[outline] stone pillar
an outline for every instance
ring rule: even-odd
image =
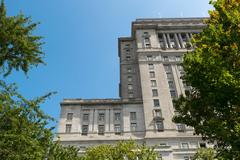
[[[110,114],[110,109],[106,109],[105,112],[105,131],[108,132],[109,132],[110,128],[110,116],[109,112]]]
[[[109,131],[113,133],[111,134],[114,134],[114,113],[112,108],[110,111],[110,119],[109,117],[110,121],[108,122],[110,122]]]
[[[167,41],[166,34],[163,34],[163,38],[165,47],[168,48],[169,48],[168,42]]]
[[[169,34],[167,32],[167,40],[169,48],[172,48],[170,38]]]
[[[185,48],[185,46],[184,46],[182,38],[181,33],[178,33],[179,41],[182,48]]]
[[[191,40],[191,38],[188,33],[186,33],[187,41],[190,42]]]
[[[178,38],[177,33],[174,34],[176,48],[178,49],[181,48]]]
[[[96,109],[91,109],[89,113],[89,125],[88,129],[89,127],[89,131],[91,134],[94,130],[94,122],[95,116],[94,118],[95,110]]]

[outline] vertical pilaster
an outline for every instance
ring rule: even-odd
[[[181,34],[182,33],[178,33],[179,41],[182,48],[186,47],[184,46]]]
[[[166,34],[163,34],[164,44],[166,48],[169,48],[168,42],[167,41]]]
[[[167,40],[169,48],[173,48],[172,47],[169,34],[167,32],[166,36],[167,34]]]
[[[177,49],[181,48],[178,38],[177,33],[175,33],[174,36]]]

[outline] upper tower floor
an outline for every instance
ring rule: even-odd
[[[155,55],[161,55],[169,53],[181,53],[183,54],[192,49],[190,41],[194,34],[200,33],[205,26],[204,21],[205,18],[158,18],[156,19],[138,19],[132,23],[131,36],[129,37],[123,37],[119,38],[119,45],[120,71],[120,78],[119,93],[121,98],[126,99],[142,99],[142,86],[140,78],[139,65],[139,61],[142,61],[142,54],[155,53]],[[145,59],[147,61],[150,59],[164,59],[164,57],[154,56],[150,56]]]

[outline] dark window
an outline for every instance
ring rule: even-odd
[[[83,114],[83,121],[89,121],[89,114]]]
[[[152,95],[153,97],[157,97],[158,96],[158,92],[157,89],[153,89],[152,91]]]
[[[67,113],[67,120],[71,121],[73,118],[73,113]]]
[[[71,131],[72,125],[70,124],[66,124],[65,132],[68,133],[72,132]]]
[[[99,121],[104,121],[105,119],[105,114],[103,113],[99,113],[98,118]]]
[[[136,120],[137,116],[136,118],[136,112],[130,112],[130,120]]]
[[[82,128],[82,135],[87,135],[88,133],[88,125],[83,125]]]
[[[153,100],[154,104],[155,107],[159,107],[160,105],[159,99],[155,99]]]
[[[104,135],[105,130],[105,126],[103,125],[99,125],[98,128],[98,135]]]

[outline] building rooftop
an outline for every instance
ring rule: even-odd
[[[85,99],[78,98],[74,99],[64,99],[62,103],[61,101],[61,105],[91,105],[108,104],[138,104],[143,102],[141,100],[137,100],[121,99],[108,98],[104,99]]]

